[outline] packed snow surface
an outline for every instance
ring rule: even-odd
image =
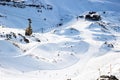
[[[65,1],[57,0],[38,0],[33,4],[41,4],[46,7],[40,9],[33,7],[18,8],[14,7],[0,5],[0,62],[0,80],[40,80],[38,79],[47,80],[96,80],[100,75],[115,75],[120,80],[120,42],[119,44],[120,38],[120,9],[119,0],[63,0]],[[90,11],[94,11],[98,13],[101,17],[101,21],[94,21],[85,19],[85,15]],[[25,36],[25,30],[28,25],[27,18],[31,18],[32,22],[32,26],[33,32],[31,36]],[[48,10],[48,4],[52,6],[52,10]],[[26,4],[31,4],[31,1],[26,1]]]

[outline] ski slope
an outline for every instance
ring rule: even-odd
[[[120,46],[119,42],[120,28],[120,18],[119,9],[120,11],[119,4],[119,0],[80,0],[70,1],[66,0],[62,1],[58,0],[53,1],[51,0],[39,0],[43,5],[49,4],[53,6],[53,10],[50,11],[42,9],[42,13],[38,13],[36,8],[25,7],[24,9],[5,6],[0,6],[0,15],[3,15],[7,17],[0,17],[0,25],[1,23],[0,30],[0,80],[40,80],[38,79],[47,80],[96,80],[99,76],[99,69],[102,75],[116,75],[117,78],[120,79]],[[87,14],[88,11],[97,11],[101,15],[102,19],[101,21],[91,21],[84,18],[77,18],[77,16]],[[32,22],[33,34],[30,36],[25,36],[25,29],[28,25],[27,19],[32,18]],[[28,44],[24,39],[24,38],[28,40]],[[57,25],[62,23],[62,25],[60,26]],[[31,3],[30,0],[26,2]],[[34,3],[37,4],[39,3]]]

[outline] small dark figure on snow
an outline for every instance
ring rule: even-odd
[[[29,25],[27,29],[26,27],[25,34],[26,36],[30,36],[32,34],[32,30],[31,23],[32,23],[31,19],[28,19],[29,23]]]

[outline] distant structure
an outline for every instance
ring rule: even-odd
[[[101,20],[101,16],[96,12],[92,12],[94,11],[90,12],[85,15],[85,19],[88,20],[96,21],[100,21]]]
[[[13,2],[24,2],[24,0],[10,0]]]
[[[1,1],[6,2],[10,2],[12,0],[0,0]]]
[[[24,2],[24,0],[0,0],[0,1],[11,2]]]
[[[25,31],[25,35],[28,36],[30,36],[32,33],[32,29],[31,24],[32,22],[30,18],[28,20],[29,24]]]

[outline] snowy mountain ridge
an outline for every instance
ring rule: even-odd
[[[77,16],[81,15],[82,14],[87,11],[114,11],[119,12],[119,8],[115,8],[120,6],[118,4],[117,6],[117,1],[111,2],[112,3],[107,3],[102,0],[103,2],[103,3],[96,2],[85,0],[80,0],[72,1],[66,0],[62,1],[56,0],[57,1],[43,0],[38,0],[36,4],[41,5],[37,7],[39,8],[29,7],[27,5],[26,7],[22,9],[23,8],[14,8],[6,6],[0,6],[1,14],[5,14],[3,15],[6,16],[7,19],[2,19],[2,21],[0,20],[3,25],[5,24],[7,26],[16,28],[15,27],[17,26],[19,28],[26,28],[27,20],[29,18],[33,19],[32,20],[32,24],[34,28],[32,29],[36,32],[41,32],[41,28],[50,28],[47,30],[50,30],[57,26],[59,24],[65,24],[69,21],[70,21]],[[33,3],[29,1],[25,3],[23,3],[23,5],[24,7],[24,4],[28,4],[30,7],[29,2],[31,4]],[[50,7],[53,9],[46,9]],[[12,6],[16,6],[15,4]],[[113,3],[115,4],[110,4]],[[15,22],[14,24],[12,23]],[[119,1],[118,2],[119,4]],[[92,6],[89,6],[90,5]],[[22,21],[24,22],[21,22]]]

